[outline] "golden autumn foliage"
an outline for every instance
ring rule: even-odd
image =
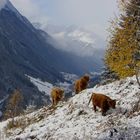
[[[137,3],[137,0],[129,0],[129,4],[126,4],[125,11],[125,13],[120,16],[118,23],[114,24],[112,24],[112,30],[110,30],[111,35],[110,38],[108,48],[106,52],[105,58],[105,62],[108,67],[117,74],[120,78],[124,78],[126,77],[135,75],[138,67],[140,67],[140,60],[139,60],[135,57],[140,51],[140,41],[137,35],[140,30],[140,23],[139,19],[140,15],[140,9],[132,6]],[[133,4],[131,3],[132,1],[136,1],[136,3],[133,2]]]

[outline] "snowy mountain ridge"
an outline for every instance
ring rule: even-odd
[[[58,37],[62,37],[66,36],[66,33],[67,35],[67,36],[72,38],[72,40],[78,40],[84,43],[89,44],[93,44],[94,45],[95,44],[95,40],[92,38],[91,37],[89,33],[82,31],[81,32],[79,29],[75,30],[72,32],[68,33],[68,34],[65,32],[61,32],[57,34],[57,32],[54,36]]]
[[[88,30],[83,27],[72,26],[66,27],[52,25],[48,24],[49,25],[44,26],[38,23],[33,23],[34,26],[38,29],[40,29],[50,34],[57,42],[56,48],[69,52],[73,53],[79,56],[79,55],[82,56],[86,57],[94,55],[96,55],[96,53],[99,53],[98,50],[102,51],[100,53],[104,54],[105,46],[105,42],[103,39],[93,32]],[[102,59],[99,56],[101,55],[97,56],[100,58],[97,59]]]
[[[140,90],[138,86],[134,77],[114,82],[107,85],[98,85],[93,88],[88,89],[83,91],[79,94],[72,97],[69,101],[65,102],[59,104],[56,109],[50,109],[49,107],[45,107],[39,110],[27,115],[18,117],[15,119],[18,121],[22,120],[23,124],[27,125],[24,127],[20,127],[8,130],[4,130],[7,124],[10,119],[5,122],[0,123],[1,136],[2,136],[7,140],[19,139],[22,140],[32,139],[47,140],[67,140],[65,139],[72,140],[121,140],[136,140],[140,139]],[[102,93],[112,98],[113,99],[117,99],[117,104],[116,109],[111,109],[108,111],[106,116],[102,116],[100,110],[95,113],[93,110],[92,104],[87,105],[90,98],[93,92]],[[6,138],[5,133],[8,133]]]

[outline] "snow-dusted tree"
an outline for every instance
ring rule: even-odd
[[[108,67],[113,71],[117,73],[117,74],[120,78],[124,78],[128,76],[131,76],[136,75],[137,80],[139,84],[140,85],[138,77],[138,74],[140,66],[140,0],[121,0],[121,6],[123,7],[118,21],[116,21],[116,24],[112,24],[113,26],[112,31],[111,29],[111,34],[109,42],[109,46],[106,52],[105,61]]]

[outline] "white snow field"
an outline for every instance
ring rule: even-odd
[[[44,82],[39,79],[34,78],[30,76],[26,75],[30,80],[38,89],[40,92],[44,92],[45,94],[50,96],[51,91],[53,87],[53,85],[52,84],[48,82]]]
[[[32,140],[30,139],[39,140],[140,140],[140,90],[136,82],[135,77],[131,77],[124,80],[116,81],[116,82],[101,86],[97,86],[83,91],[79,94],[74,96],[66,102],[62,102],[58,105],[56,109],[49,109],[48,107],[44,107],[39,110],[29,114],[15,118],[16,121],[22,121],[24,128],[22,125],[19,127],[11,129],[5,129],[8,123],[11,119],[0,123],[0,128],[1,132],[0,135],[2,140]],[[93,92],[102,93],[109,96],[113,99],[117,99],[116,109],[111,109],[108,111],[106,116],[102,116],[99,108],[96,114],[93,110],[92,103],[88,106],[88,102]]]

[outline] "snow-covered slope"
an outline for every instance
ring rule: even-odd
[[[93,88],[82,91],[81,94],[76,95],[67,102],[60,103],[55,110],[45,107],[37,111],[27,115],[28,116],[22,116],[17,118],[16,117],[17,121],[23,120],[22,121],[25,126],[21,128],[13,129],[4,131],[4,127],[6,127],[6,123],[10,120],[0,123],[1,134],[4,138],[6,132],[9,134],[5,138],[7,140],[12,140],[18,138],[22,140],[30,139],[49,140],[108,140],[140,140],[140,90],[138,86],[134,77],[133,77],[106,85],[102,86],[96,86]],[[93,110],[92,103],[88,106],[87,104],[93,91],[105,94],[109,96],[114,99],[117,99],[117,104],[116,109],[109,110],[106,116],[102,116],[100,110],[96,114]]]
[[[39,79],[34,78],[30,76],[27,76],[33,84],[37,87],[39,91],[46,93],[45,94],[50,96],[51,91],[53,87],[53,85],[52,84],[48,82],[44,82]]]
[[[51,91],[54,86],[60,87],[65,90],[65,96],[69,98],[70,97],[71,97],[73,93],[72,93],[74,81],[79,78],[78,77],[77,75],[63,72],[60,73],[63,75],[65,81],[64,82],[58,81],[56,83],[52,84],[46,81],[42,81],[42,80],[38,78],[34,78],[30,76],[26,75],[29,79],[38,89],[38,90],[49,97],[50,97]]]

